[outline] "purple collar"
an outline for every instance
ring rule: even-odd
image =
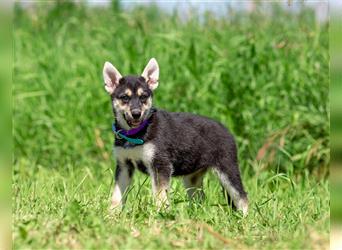
[[[149,119],[147,119],[143,121],[138,127],[130,129],[131,130],[125,130],[123,129],[117,130],[117,127],[116,129],[114,122],[112,126],[113,132],[121,132],[119,133],[125,136],[130,136],[134,135],[138,133],[144,129],[146,128],[146,127],[149,123]]]

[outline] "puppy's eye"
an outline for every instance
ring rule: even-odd
[[[124,96],[120,96],[119,99],[120,99],[124,102],[129,102],[130,98],[128,95],[122,95]]]
[[[139,98],[141,102],[146,102],[148,98],[148,96],[146,95],[141,95]]]

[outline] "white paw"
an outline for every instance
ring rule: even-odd
[[[241,199],[238,201],[237,208],[242,211],[244,217],[246,217],[248,213],[248,202],[247,198],[245,199]]]
[[[112,200],[110,208],[111,210],[115,210],[120,208],[122,207],[122,203],[121,200]]]
[[[170,206],[169,200],[165,197],[161,198],[156,198],[156,206],[158,211],[164,210],[169,208]]]

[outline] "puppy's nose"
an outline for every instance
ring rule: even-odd
[[[133,109],[135,110],[132,110],[132,117],[135,119],[139,119],[141,115],[141,111],[137,109]]]

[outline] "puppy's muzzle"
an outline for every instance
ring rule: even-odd
[[[141,110],[137,109],[133,109],[131,112],[133,119],[138,120],[141,116]]]

